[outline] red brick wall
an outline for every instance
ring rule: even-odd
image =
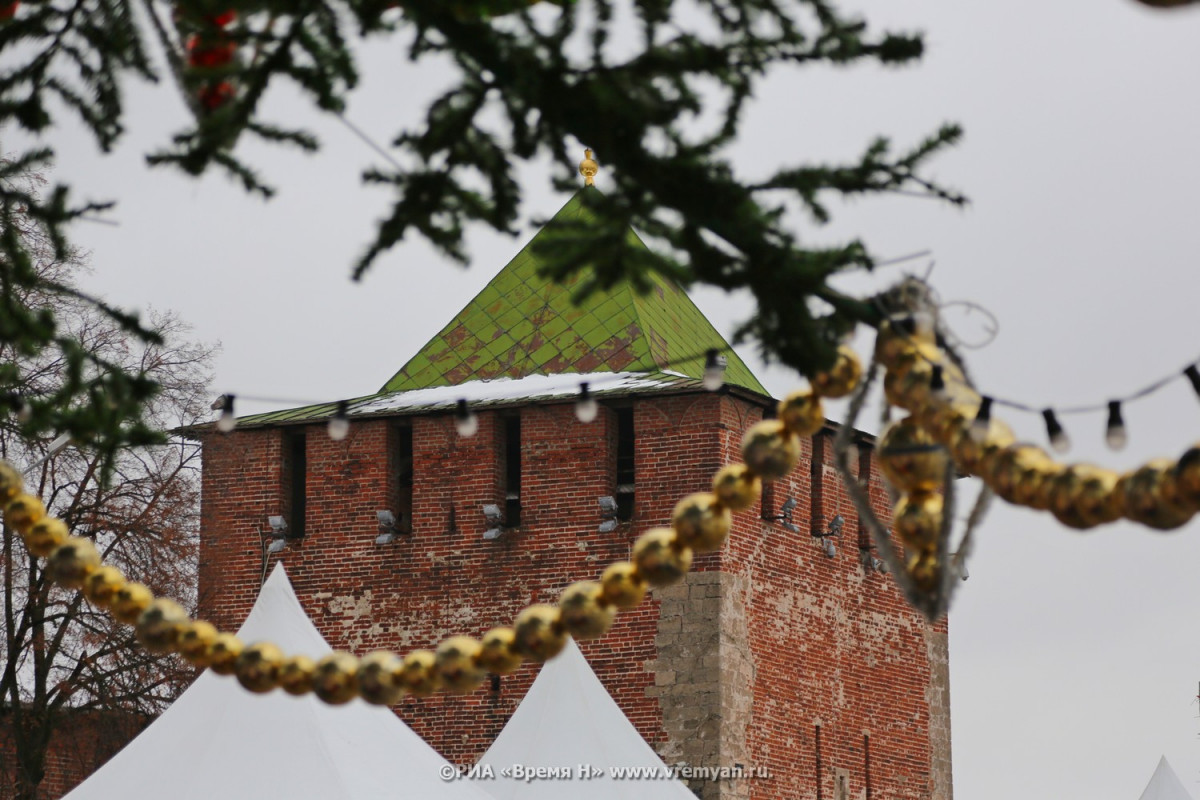
[[[865,797],[868,769],[865,748],[869,746],[870,796],[893,798],[949,797],[950,786],[934,782],[929,687],[932,679],[927,649],[939,634],[945,642],[946,621],[931,628],[908,607],[889,576],[862,568],[859,561],[859,519],[833,467],[832,435],[826,432],[805,443],[800,464],[790,477],[774,486],[776,509],[791,495],[799,502],[794,515],[800,534],[791,533],[777,523],[746,520],[722,554],[721,570],[750,575],[746,620],[755,666],[750,747],[752,764],[771,769],[772,782],[754,781],[751,797],[837,797],[834,790],[839,771],[845,776],[849,798]],[[846,519],[834,559],[826,557],[810,533],[810,519],[823,531],[837,513]],[[877,516],[890,523],[887,493],[872,457],[868,485]],[[725,457],[736,458],[737,436],[728,437]],[[946,708],[932,722],[949,725]],[[821,727],[819,772],[816,727]]]
[[[103,713],[86,711],[78,712],[69,709],[60,713],[62,718],[55,728],[46,757],[43,780],[38,788],[38,797],[47,800],[55,800],[71,790],[106,762],[152,721],[138,714]],[[0,800],[14,797],[17,767],[11,729],[12,717],[10,713],[0,713]]]
[[[553,602],[564,585],[597,576],[610,561],[627,558],[632,541],[649,526],[663,525],[680,496],[707,489],[714,469],[736,459],[743,430],[762,416],[758,407],[727,395],[700,394],[636,399],[635,408],[637,492],[634,519],[608,534],[599,533],[599,496],[614,493],[615,414],[607,408],[590,426],[577,423],[570,403],[480,413],[479,433],[461,440],[448,414],[355,423],[345,442],[331,442],[320,425],[307,427],[307,535],[281,554],[301,601],[331,645],[362,654],[381,647],[404,653],[456,633],[475,635],[505,623],[531,602]],[[863,735],[870,735],[871,793],[877,797],[929,797],[932,788],[929,639],[925,624],[905,606],[889,577],[863,571],[858,562],[857,519],[833,471],[828,435],[815,444],[826,465],[813,477],[813,443],[806,442],[801,466],[774,489],[773,507],[795,496],[797,535],[748,511],[737,519],[732,541],[723,552],[698,557],[695,570],[719,570],[744,578],[745,636],[754,665],[751,685],[724,688],[753,693],[752,719],[745,732],[751,767],[769,767],[774,779],[752,781],[749,797],[818,797],[814,726],[821,725],[821,797],[833,799],[836,770],[846,770],[851,797],[860,797],[865,785]],[[231,629],[247,614],[264,573],[262,534],[268,514],[287,513],[280,430],[247,430],[205,440],[201,592],[211,619]],[[620,619],[609,637],[582,647],[598,674],[646,740],[659,745],[668,737],[654,685],[659,603],[653,599]],[[453,763],[471,764],[500,730],[537,672],[528,664],[493,691],[486,687],[467,697],[406,698],[397,708],[400,715]],[[501,416],[520,413],[522,441],[522,525],[486,542],[481,504],[502,501]],[[396,506],[395,459],[389,452],[396,422],[412,425],[415,479],[411,536],[379,547],[375,511]],[[827,559],[808,533],[814,511],[827,522],[838,512],[847,518],[836,559]],[[872,494],[879,513],[886,513],[886,493],[872,467]]]

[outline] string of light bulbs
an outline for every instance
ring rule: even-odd
[[[231,433],[237,427],[236,398],[255,402],[277,403],[298,406],[335,406],[327,424],[327,433],[332,441],[343,441],[350,432],[350,400],[340,400],[331,402],[309,401],[228,393],[219,396],[212,404],[211,409],[221,411],[215,426],[222,433]],[[732,352],[732,348],[709,348],[702,352],[673,360],[658,368],[665,371],[678,364],[693,361],[703,355],[705,363],[701,384],[706,391],[715,392],[723,387],[727,360],[722,351]],[[620,382],[623,378],[615,374],[611,377],[592,377],[587,381],[580,381],[575,403],[575,414],[578,420],[585,424],[593,422],[599,414],[599,405],[593,393],[593,387]],[[466,398],[459,397],[455,402],[454,416],[457,433],[464,438],[470,438],[478,432],[478,419]]]
[[[1070,450],[1070,439],[1059,417],[1107,412],[1105,431],[1105,443],[1114,451],[1121,451],[1128,443],[1128,434],[1122,409],[1130,403],[1152,395],[1181,378],[1186,378],[1200,399],[1200,369],[1197,362],[1192,362],[1182,370],[1162,377],[1132,393],[1100,403],[1061,407],[1048,406],[1039,408],[1024,403],[987,394],[981,394],[981,404],[977,424],[978,428],[986,429],[992,406],[1000,406],[1022,412],[1039,414],[1043,419],[1047,437],[1052,449],[1059,453],[1064,453]]]
[[[980,405],[972,429],[981,437],[989,427],[993,407],[1004,407],[1018,412],[1041,415],[1051,449],[1061,454],[1069,451],[1071,444],[1070,438],[1059,418],[1063,416],[1074,416],[1106,412],[1105,441],[1111,450],[1120,451],[1128,444],[1128,433],[1123,412],[1126,405],[1152,395],[1181,379],[1186,379],[1200,400],[1200,358],[1187,364],[1184,368],[1165,375],[1130,393],[1099,403],[1064,406],[1038,406],[980,391]],[[947,392],[945,366],[917,347],[917,354],[930,364],[931,370],[929,385],[930,391],[936,394]],[[923,323],[918,319],[922,314],[905,315],[892,321],[896,330],[912,338]]]

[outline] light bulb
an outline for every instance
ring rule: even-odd
[[[599,407],[596,401],[591,395],[588,387],[588,383],[584,382],[580,384],[580,394],[576,402],[575,413],[578,420],[583,423],[591,423],[597,418],[599,411]]]
[[[1185,369],[1184,374],[1188,379],[1197,395],[1200,395],[1200,371],[1194,363]]]
[[[705,369],[702,381],[703,387],[709,391],[718,391],[724,383],[724,374],[727,362],[717,349],[709,349],[706,353]]]
[[[933,340],[936,334],[935,327],[935,322],[933,314],[927,311],[918,311],[913,313],[912,317],[913,325],[913,332],[916,337],[925,340]]]
[[[946,389],[943,368],[940,364],[933,365],[930,380],[930,389],[933,396],[938,400],[946,398]]]
[[[348,405],[347,401],[339,401],[334,415],[329,421],[327,428],[328,435],[332,441],[343,441],[347,436],[350,429],[350,423],[347,413]]]
[[[1052,409],[1047,408],[1042,413],[1046,425],[1048,438],[1051,446],[1053,450],[1061,454],[1067,452],[1070,448],[1070,442],[1069,438],[1058,421]]]
[[[990,426],[990,414],[992,402],[992,398],[987,396],[982,396],[980,402],[980,406],[976,417],[972,423],[970,430],[970,437],[978,444],[983,444],[987,437]]]
[[[1109,447],[1114,450],[1121,450],[1127,445],[1127,434],[1121,411],[1121,403],[1117,401],[1109,401],[1109,415],[1106,428],[1106,441]]]
[[[477,433],[479,424],[477,416],[471,411],[465,398],[458,400],[455,415],[455,424],[458,435],[464,438],[469,438],[473,436]]]
[[[221,402],[221,414],[217,421],[216,426],[219,431],[223,433],[228,433],[234,430],[237,422],[234,407],[234,395],[230,394],[222,395]]]

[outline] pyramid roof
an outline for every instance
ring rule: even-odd
[[[599,680],[572,639],[561,653],[546,663],[507,724],[478,763],[491,767],[492,777],[480,772],[482,785],[497,800],[610,800],[615,797],[635,796],[640,800],[695,800],[695,795],[680,781],[670,777],[669,769],[626,717]],[[511,772],[515,765],[526,771],[542,769],[553,780],[528,780]],[[571,777],[560,774],[569,768]],[[586,776],[581,774],[581,768],[589,770]]]
[[[641,294],[627,281],[578,299],[581,288],[596,279],[593,271],[586,267],[559,284],[546,275],[546,252],[596,217],[587,204],[588,194],[599,191],[589,186],[577,192],[495,277],[459,313],[384,384],[382,391],[391,392],[461,384],[468,381],[573,373],[666,371],[698,379],[703,376],[706,351],[714,347],[727,356],[725,382],[765,395],[769,394],[680,286],[660,274],[649,275],[650,291]],[[645,250],[646,246],[631,228],[627,233],[630,247]]]
[[[348,417],[358,417],[452,409],[458,398],[469,399],[473,406],[569,398],[578,393],[580,382],[587,381],[593,394],[613,397],[628,394],[700,391],[708,350],[717,349],[726,359],[724,383],[768,399],[768,392],[681,287],[662,274],[648,274],[649,292],[641,293],[627,281],[580,298],[581,288],[595,280],[594,270],[586,266],[561,283],[544,274],[547,251],[596,219],[586,200],[595,187],[585,187],[575,194],[489,283],[375,393],[346,400]],[[239,427],[312,422],[332,417],[338,406],[335,401],[241,417]],[[647,248],[631,228],[627,243],[636,250]]]
[[[244,690],[235,679],[206,671],[151,725],[94,774],[66,796],[70,800],[102,800],[170,794],[173,800],[207,800],[211,798],[317,797],[336,800],[489,800],[486,792],[466,781],[445,781],[441,770],[449,764],[387,708],[372,706],[359,699],[339,708],[325,705],[312,696],[293,697],[279,691],[259,696]],[[264,585],[238,636],[248,642],[271,640],[288,653],[319,657],[332,651],[303,610],[280,563]]]

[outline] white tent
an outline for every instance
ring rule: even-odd
[[[357,699],[344,706],[330,707],[310,696],[296,698],[279,691],[257,696],[244,690],[234,679],[205,672],[164,714],[92,776],[65,797],[69,800],[110,800],[114,798],[169,797],[173,800],[208,800],[212,798],[320,798],[324,800],[406,800],[491,800],[480,788],[465,780],[446,781],[442,770],[450,765],[390,711]],[[288,653],[320,657],[331,649],[303,610],[281,565],[277,565],[238,634],[245,642],[271,640]]]
[[[695,796],[680,780],[660,777],[669,774],[668,768],[632,725],[598,679],[572,639],[561,654],[546,663],[504,729],[479,761],[477,775],[487,766],[494,777],[480,776],[485,789],[498,800],[604,800],[633,796],[641,800],[695,800]],[[626,779],[614,779],[614,770],[625,771]],[[529,770],[542,770],[541,777],[529,778]],[[629,778],[630,771],[640,771],[640,778]]]
[[[1140,797],[1140,800],[1193,800],[1164,756],[1160,760],[1154,773]]]

